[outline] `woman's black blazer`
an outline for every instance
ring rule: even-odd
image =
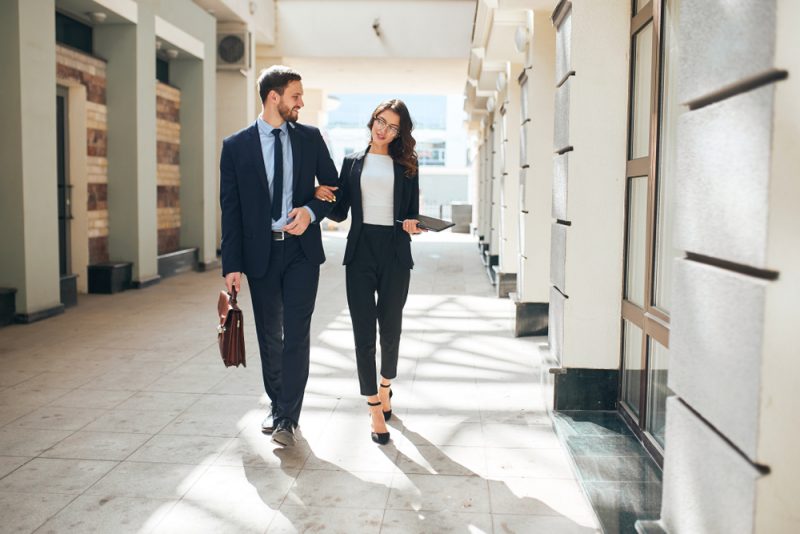
[[[361,176],[364,159],[370,147],[364,150],[344,157],[338,185],[339,189],[335,192],[338,202],[327,217],[339,223],[347,218],[348,211],[352,208],[351,228],[348,235],[343,264],[347,265],[353,258],[363,224],[363,213],[361,189]],[[402,229],[402,224],[396,221],[418,218],[419,210],[419,178],[417,173],[409,177],[405,175],[405,167],[394,161],[394,240],[397,261],[410,269],[414,267],[410,247],[411,236]]]

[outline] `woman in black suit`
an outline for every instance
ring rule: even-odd
[[[343,162],[336,199],[332,187],[318,186],[316,193],[318,200],[338,201],[328,218],[342,222],[352,207],[352,219],[343,263],[346,267],[346,292],[353,327],[360,392],[367,397],[372,423],[371,439],[380,444],[387,444],[390,438],[385,423],[391,416],[391,380],[396,378],[403,309],[409,289],[410,271],[413,266],[410,248],[411,235],[421,231],[418,227],[419,195],[418,160],[414,149],[416,142],[411,134],[413,125],[408,109],[401,100],[394,99],[381,103],[373,112],[367,125],[371,134],[370,144],[365,150],[346,156]],[[380,332],[381,364],[379,389],[376,378],[376,321]]]

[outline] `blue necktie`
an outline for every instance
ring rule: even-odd
[[[282,207],[283,185],[284,176],[283,167],[283,158],[281,138],[280,135],[281,129],[273,129],[271,133],[275,136],[274,155],[274,165],[273,188],[271,211],[273,221],[279,220],[282,215]]]

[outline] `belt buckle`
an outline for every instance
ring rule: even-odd
[[[285,232],[283,231],[273,231],[273,240],[278,241],[284,241],[285,239]]]

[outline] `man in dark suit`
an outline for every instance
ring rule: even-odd
[[[220,166],[220,191],[222,218],[222,266],[228,291],[239,290],[242,272],[248,277],[259,345],[265,390],[271,401],[271,411],[262,424],[262,431],[272,434],[272,441],[284,446],[293,446],[309,372],[310,324],[318,285],[320,266],[325,260],[319,223],[333,205],[314,198],[315,176],[320,184],[336,186],[337,172],[326,145],[318,129],[297,123],[299,110],[303,107],[303,89],[299,73],[285,66],[273,66],[261,73],[257,84],[264,109],[255,123],[223,140]]]

